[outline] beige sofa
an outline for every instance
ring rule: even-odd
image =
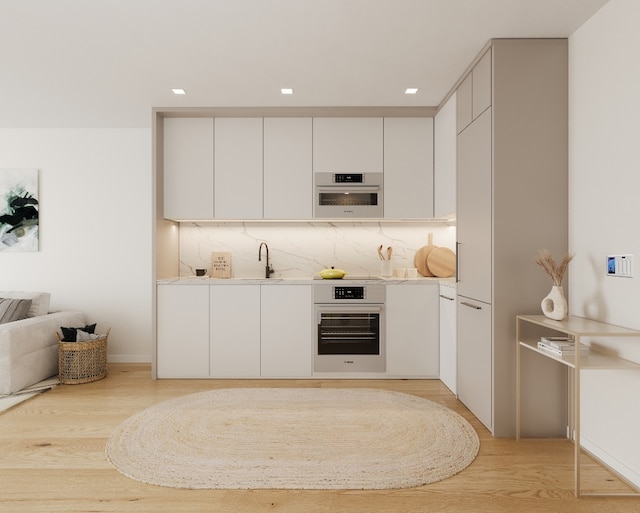
[[[0,395],[12,394],[38,382],[58,374],[58,338],[56,334],[61,326],[70,327],[77,327],[86,325],[84,313],[77,311],[48,312],[50,294],[46,293],[0,292],[0,297],[25,298],[32,299],[32,306],[25,319],[0,324]]]

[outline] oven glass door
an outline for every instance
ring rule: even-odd
[[[382,310],[381,306],[337,305],[333,306],[318,307],[317,344],[317,355],[381,355],[381,320]]]
[[[314,217],[319,218],[383,218],[382,188],[378,186],[348,187],[337,187],[316,187],[316,193],[314,209]]]
[[[333,188],[318,188],[318,206],[377,206],[379,202],[378,199],[379,192],[378,188],[351,188],[345,191],[335,187]]]

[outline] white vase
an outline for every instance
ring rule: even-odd
[[[564,295],[563,288],[560,286],[553,286],[549,294],[541,301],[541,307],[544,315],[553,320],[562,320],[567,316],[568,310],[567,300]]]

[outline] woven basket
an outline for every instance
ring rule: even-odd
[[[81,384],[96,381],[105,378],[107,374],[107,343],[110,327],[104,337],[94,340],[82,342],[65,342],[60,339],[60,334],[57,333],[59,341],[59,356],[58,360],[59,376],[59,381],[63,384]]]

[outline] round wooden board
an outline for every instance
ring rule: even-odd
[[[433,245],[433,234],[429,232],[428,237],[428,244],[419,249],[416,253],[414,260],[414,265],[417,269],[419,274],[426,277],[434,277],[427,264],[427,259],[429,255],[437,246]]]
[[[443,278],[452,276],[455,272],[455,254],[451,249],[444,247],[438,247],[429,253],[427,260],[427,265],[430,271],[434,276]]]
[[[417,251],[414,260],[414,265],[417,269],[419,274],[426,277],[430,277],[434,276],[430,271],[427,264],[427,260],[429,255],[435,248],[435,246],[424,246]]]

